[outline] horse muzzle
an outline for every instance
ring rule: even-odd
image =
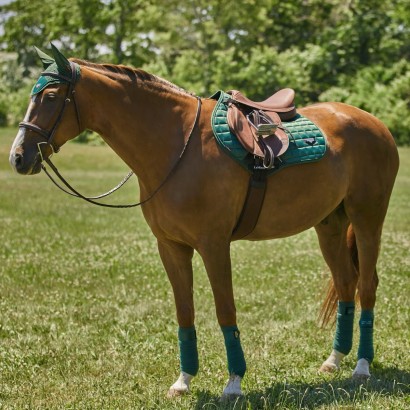
[[[19,132],[14,142],[10,152],[9,161],[12,168],[18,173],[24,175],[33,175],[39,173],[41,170],[41,166],[42,156],[38,149],[36,145],[25,148],[23,142],[23,135]]]
[[[34,160],[27,161],[24,155],[20,153],[16,152],[17,153],[11,153],[9,159],[10,164],[15,171],[20,174],[25,175],[31,175],[38,174],[41,170],[41,159],[39,153],[36,154]]]

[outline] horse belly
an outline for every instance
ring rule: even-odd
[[[320,162],[294,166],[280,171],[269,178],[266,195],[257,225],[252,233],[245,239],[254,240],[271,239],[289,236],[299,233],[319,223],[335,209],[342,201],[345,196],[348,185],[348,172],[343,160],[329,150]]]

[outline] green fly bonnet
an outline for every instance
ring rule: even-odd
[[[31,92],[31,95],[35,95],[42,91],[48,86],[54,84],[68,84],[72,82],[72,70],[76,70],[74,78],[78,79],[80,75],[80,65],[71,62],[51,43],[53,58],[43,52],[36,47],[35,48],[43,64],[44,70],[35,84]]]
[[[60,148],[54,141],[54,136],[58,126],[69,103],[73,101],[75,108],[79,133],[81,130],[80,119],[77,105],[75,100],[74,89],[76,82],[80,75],[80,66],[77,64],[66,59],[60,51],[51,43],[53,58],[36,48],[37,53],[42,61],[44,69],[31,92],[31,96],[36,95],[44,90],[48,86],[54,84],[68,84],[66,94],[60,112],[51,129],[47,128],[43,128],[32,122],[28,121],[23,121],[19,123],[19,127],[27,129],[36,133],[45,138],[45,142],[38,143],[44,145],[49,146],[53,152],[58,152]],[[41,157],[43,153],[39,147]]]

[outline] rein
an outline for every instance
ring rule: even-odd
[[[72,187],[61,174],[52,162],[50,158],[43,158],[40,144],[48,144],[52,149],[53,153],[59,152],[59,148],[54,145],[52,140],[56,129],[61,120],[66,107],[70,101],[69,96],[71,94],[75,105],[78,125],[80,130],[80,119],[78,110],[74,95],[74,86],[76,78],[74,76],[67,92],[64,105],[51,131],[45,130],[32,123],[26,122],[20,122],[19,127],[27,128],[47,138],[46,142],[37,144],[42,161],[41,167],[50,180],[61,190],[67,194],[85,200],[85,201],[99,206],[113,208],[128,208],[140,206],[144,204],[154,197],[159,190],[163,187],[175,171],[184,154],[191,139],[192,135],[200,116],[201,108],[201,99],[197,96],[197,108],[195,118],[188,135],[182,150],[177,160],[165,178],[153,192],[145,199],[137,203],[115,205],[102,203],[94,200],[109,196],[123,186],[130,178],[134,174],[131,170],[122,181],[116,186],[104,194],[89,197],[82,194]],[[60,185],[49,172],[43,163],[44,161],[48,164],[55,174],[67,189]],[[73,66],[71,71],[76,72]],[[66,77],[63,78],[68,81]],[[59,76],[57,73],[55,76]]]
[[[80,193],[69,184],[49,158],[44,158],[41,147],[43,145],[49,145],[53,153],[57,153],[61,147],[56,146],[54,142],[54,137],[56,130],[62,119],[65,111],[72,98],[74,104],[79,131],[82,131],[78,107],[75,98],[75,86],[78,76],[75,63],[70,62],[71,70],[71,78],[58,73],[48,72],[43,72],[40,74],[63,80],[69,83],[62,108],[51,130],[44,129],[33,123],[25,121],[19,122],[19,127],[28,129],[39,134],[47,140],[37,144],[41,160],[41,166],[44,172],[55,185],[64,192],[72,196],[83,199],[88,202],[99,206],[113,208],[128,208],[140,206],[144,204],[154,197],[154,196],[163,186],[169,179],[175,171],[185,152],[197,123],[200,116],[201,108],[201,99],[197,96],[197,109],[194,121],[182,150],[177,160],[165,178],[153,192],[145,199],[137,203],[122,205],[115,205],[107,204],[95,201],[97,199],[103,198],[108,196],[123,186],[130,178],[134,174],[131,170],[127,175],[118,185],[107,192],[98,196],[88,197]],[[67,189],[60,185],[47,170],[43,162],[47,163],[62,183]]]
[[[197,109],[194,121],[182,150],[178,158],[165,178],[153,192],[145,199],[137,203],[122,205],[117,205],[107,204],[95,201],[95,199],[106,197],[120,188],[126,183],[133,174],[132,170],[117,186],[106,193],[93,197],[86,197],[73,188],[60,173],[55,165],[51,162],[50,158],[43,159],[50,167],[60,180],[71,192],[68,191],[58,184],[48,171],[45,166],[41,164],[42,168],[46,174],[55,185],[67,194],[80,198],[88,202],[99,206],[113,208],[128,208],[140,206],[152,199],[165,184],[174,173],[182,158],[187,148],[193,134],[193,132],[199,119],[201,110],[201,101],[200,97],[197,97]]]

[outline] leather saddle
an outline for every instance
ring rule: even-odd
[[[296,110],[294,102],[295,93],[293,89],[287,88],[279,91],[264,101],[260,102],[255,102],[246,97],[237,90],[228,91],[231,97],[228,103],[228,111],[227,116],[228,124],[231,130],[236,136],[245,149],[252,154],[262,159],[263,163],[263,167],[268,169],[273,167],[275,158],[285,153],[289,145],[289,139],[282,125],[282,120],[289,120],[296,116]]]

